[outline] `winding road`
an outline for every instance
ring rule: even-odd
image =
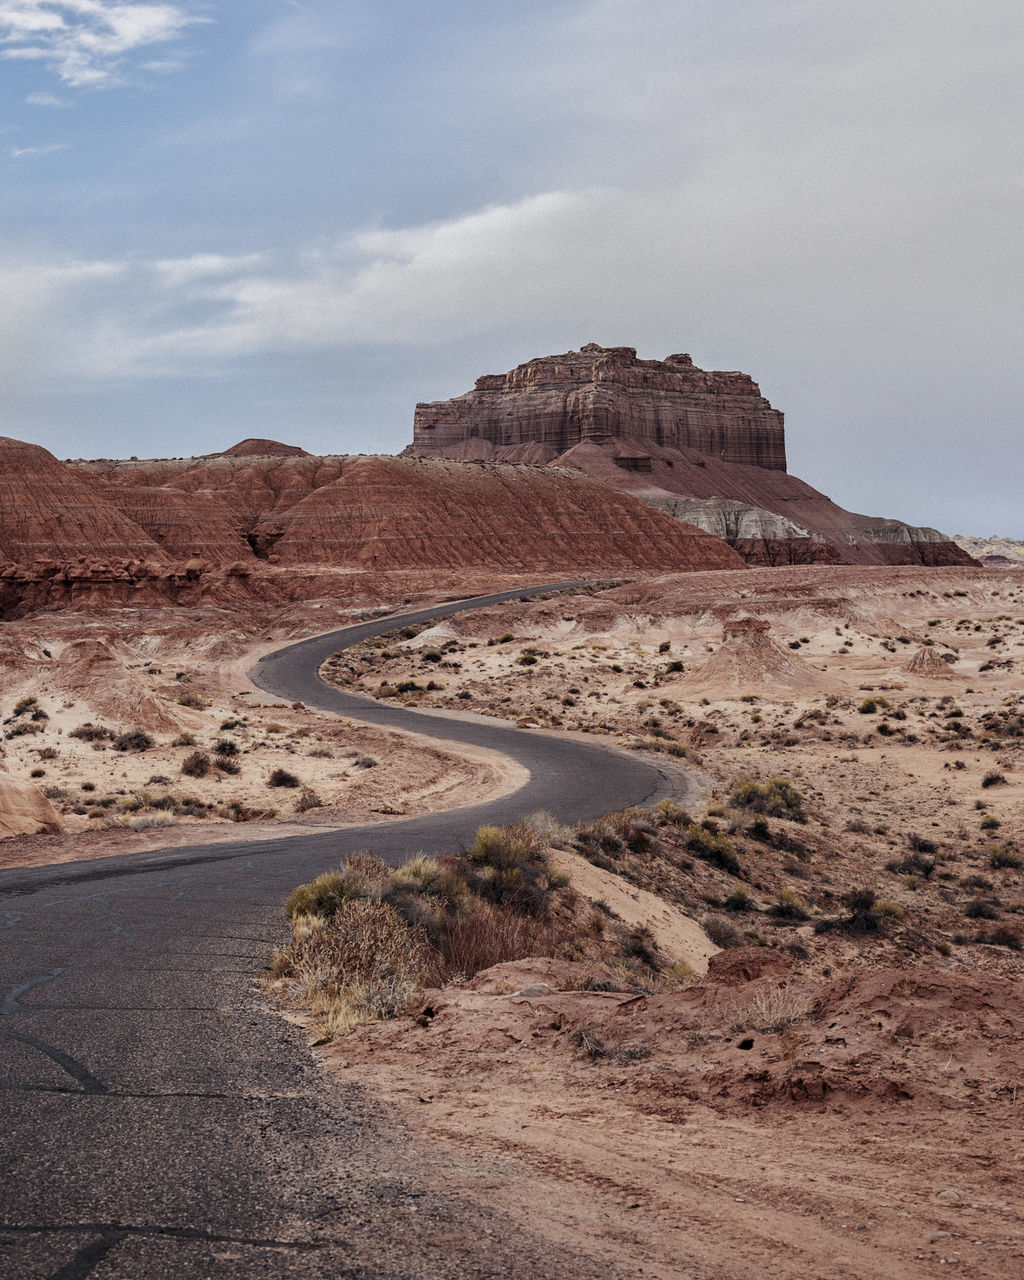
[[[616,750],[475,716],[417,712],[344,693],[319,679],[318,666],[334,651],[396,627],[575,585],[556,583],[465,600],[365,623],[289,646],[259,661],[252,680],[272,694],[365,722],[498,750],[528,768],[530,781],[513,795],[482,805],[406,821],[284,839],[202,846],[0,873],[0,1180],[0,1275],[15,1280],[127,1280],[265,1277],[600,1277],[609,1273],[592,1259],[553,1253],[524,1226],[445,1189],[455,1159],[418,1149],[395,1120],[358,1089],[330,1078],[315,1065],[301,1032],[268,1007],[253,981],[284,934],[281,904],[289,888],[365,847],[396,863],[413,852],[458,849],[482,821],[501,823],[542,808],[567,822],[680,791],[679,775]],[[495,1164],[486,1171],[493,1187],[508,1174]]]

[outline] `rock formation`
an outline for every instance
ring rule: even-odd
[[[162,603],[228,603],[254,597],[290,599],[301,593],[329,595],[344,591],[344,574],[359,571],[480,569],[506,573],[596,576],[648,570],[741,568],[744,561],[722,540],[577,472],[502,464],[368,456],[320,458],[266,441],[245,442],[224,454],[192,459],[62,464],[40,447],[0,439],[0,618],[42,607],[84,608]]]
[[[928,678],[948,680],[956,676],[951,667],[932,646],[921,646],[903,668],[906,673]]]
[[[411,455],[541,462],[578,469],[612,487],[621,489],[726,538],[750,563],[972,564],[970,556],[938,531],[849,512],[786,471],[783,416],[762,397],[756,384],[743,373],[708,373],[694,366],[689,356],[671,356],[663,362],[638,360],[632,348],[603,348],[590,343],[580,351],[533,360],[504,375],[480,378],[473,391],[449,401],[417,406]],[[715,506],[676,508],[679,499],[698,500]]]
[[[477,438],[505,450],[535,443],[560,454],[587,440],[601,445],[623,437],[675,449],[693,449],[725,460],[785,471],[783,415],[771,406],[748,375],[736,372],[707,372],[696,367],[688,354],[670,355],[665,361],[639,360],[633,347],[603,348],[591,342],[577,352],[531,360],[506,374],[480,377],[472,392],[448,401],[416,405],[413,449],[432,451]],[[642,470],[643,453],[636,460]]]
[[[48,799],[30,783],[0,771],[0,838],[18,835],[31,835],[63,831],[62,819]]]
[[[777,643],[770,635],[771,626],[767,620],[748,617],[723,621],[723,641],[721,647],[700,667],[685,677],[682,683],[690,696],[699,693],[720,697],[739,696],[766,691],[779,692],[793,692],[815,688],[822,683],[820,675],[807,664]]]
[[[983,565],[996,568],[1005,567],[1024,568],[1024,541],[993,535],[988,538],[982,538],[957,534],[952,538],[963,550]]]

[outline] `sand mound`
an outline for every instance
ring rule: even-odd
[[[935,679],[948,679],[953,678],[955,674],[948,663],[943,660],[933,647],[921,646],[906,665],[902,669],[909,674]]]
[[[800,691],[816,687],[822,683],[820,675],[770,637],[770,622],[761,619],[745,618],[724,622],[723,627],[723,644],[708,661],[681,682],[687,692],[727,697],[734,694],[754,693],[764,690]]]
[[[59,815],[50,803],[33,785],[0,772],[0,838],[19,835],[30,835],[61,832],[63,828]]]

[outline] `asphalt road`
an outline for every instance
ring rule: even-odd
[[[93,1280],[212,1277],[599,1277],[608,1273],[591,1259],[553,1252],[523,1226],[444,1189],[454,1173],[450,1157],[417,1149],[396,1121],[357,1089],[329,1078],[315,1065],[300,1033],[268,1006],[255,985],[271,948],[285,939],[281,902],[291,887],[363,848],[397,862],[411,852],[459,849],[482,821],[503,822],[541,808],[568,822],[679,791],[680,782],[647,760],[482,718],[420,713],[341,693],[315,675],[322,660],[338,649],[397,626],[576,583],[495,594],[355,626],[283,649],[256,665],[253,680],[275,695],[365,721],[501,750],[530,769],[530,783],[502,801],[409,821],[283,840],[204,846],[0,874],[0,1277]],[[471,1174],[499,1187],[509,1168],[496,1161],[474,1164]]]

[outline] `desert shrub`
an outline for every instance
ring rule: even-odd
[[[718,831],[714,824],[706,821],[702,823],[691,823],[687,829],[686,848],[702,860],[735,876],[739,876],[742,870],[732,842]]]
[[[774,901],[768,909],[768,914],[774,918],[790,921],[801,921],[809,919],[809,913],[797,894],[792,889],[782,889],[775,897]]]
[[[297,788],[301,786],[300,780],[293,774],[282,768],[275,768],[269,775],[267,785],[274,788]]]
[[[986,850],[989,864],[993,869],[1010,868],[1015,869],[1021,867],[1021,858],[1017,851],[1006,844],[992,841],[988,844]]]
[[[239,749],[236,743],[228,739],[218,739],[215,743],[213,749],[216,754],[223,757],[227,757],[234,756],[238,754]]]
[[[195,734],[189,731],[183,731],[170,743],[171,747],[195,746],[196,740]]]
[[[423,687],[411,680],[400,681],[395,690],[400,694],[405,693],[420,692],[424,691]]]
[[[999,913],[995,905],[990,900],[974,899],[965,904],[963,914],[969,918],[993,920],[998,918]]]
[[[990,771],[985,774],[980,785],[984,788],[988,788],[997,785],[1006,784],[1006,777],[1001,773],[997,771]]]
[[[230,757],[218,756],[213,763],[218,771],[225,775],[236,776],[241,773],[241,766],[237,761]]]
[[[69,737],[90,742],[108,740],[113,737],[112,731],[104,726],[87,722],[70,730],[68,734]]]
[[[737,913],[753,912],[758,909],[748,890],[742,885],[737,885],[724,901],[723,905],[725,910]]]
[[[432,650],[422,653],[422,662],[439,663],[442,661],[442,654],[436,650]]]
[[[466,851],[466,857],[474,870],[469,886],[481,897],[496,904],[513,906],[526,914],[544,916],[548,906],[548,883],[549,867],[542,840],[535,829],[526,823],[514,823],[501,828],[486,825],[479,828],[472,843]]]
[[[677,660],[673,660],[668,663],[666,667],[666,671],[673,674],[682,672],[685,670],[683,662]]]
[[[30,771],[30,778],[37,778],[44,777],[46,772],[44,768],[35,768]]]
[[[343,903],[328,922],[313,918],[299,924],[292,946],[274,956],[274,972],[294,979],[297,994],[331,1034],[364,1023],[392,1017],[406,1010],[417,991],[437,980],[437,954],[420,931],[409,926],[394,908],[378,900],[350,900]]]
[[[554,956],[559,949],[551,931],[542,921],[478,899],[470,899],[465,909],[455,913],[445,913],[440,919],[437,931],[437,946],[444,959],[447,976],[469,976],[494,965],[531,956]]]
[[[38,750],[38,758],[42,761],[50,761],[58,758],[58,752],[56,748],[50,747],[46,747]]]
[[[777,777],[764,784],[748,780],[737,781],[732,788],[730,801],[733,806],[775,818],[783,818],[802,823],[806,821],[801,795],[786,778]]]
[[[310,883],[297,886],[288,897],[285,908],[287,915],[293,919],[301,915],[328,918],[332,917],[344,901],[350,898],[363,897],[368,895],[349,892],[345,874],[339,870],[321,874]]]
[[[907,838],[910,848],[918,853],[927,854],[934,854],[938,851],[936,843],[914,832],[908,834]]]
[[[538,660],[534,654],[525,651],[516,661],[518,665],[525,666],[529,666],[536,665]]]
[[[229,717],[222,722],[219,728],[221,732],[231,731],[237,729],[244,729],[246,726],[246,721],[233,717]]]
[[[787,983],[779,986],[758,985],[745,1005],[731,1011],[731,1030],[738,1032],[750,1029],[764,1033],[781,1031],[799,1021],[814,1011],[813,1000]]]
[[[656,807],[656,820],[659,826],[680,826],[689,825],[692,820],[689,814],[683,809],[670,797],[666,797],[659,801]]]
[[[628,809],[603,815],[590,824],[578,824],[573,828],[572,837],[576,849],[596,865],[611,865],[605,855],[619,853],[626,849],[636,853],[653,851],[659,848],[655,833],[659,821],[651,812],[639,807],[633,807]]]
[[[23,736],[38,734],[43,731],[40,725],[31,721],[23,721],[12,726],[4,735],[5,739],[10,740]]]
[[[715,945],[724,949],[745,946],[746,938],[743,932],[729,919],[719,914],[708,914],[700,922],[706,934]]]
[[[201,696],[193,692],[185,692],[176,699],[178,705],[192,709],[204,709],[207,705]]]
[[[1001,821],[993,815],[988,815],[982,819],[980,826],[981,830],[986,831],[999,829],[1002,825]]]
[[[181,764],[181,773],[187,776],[195,778],[204,778],[209,771],[211,764],[209,756],[200,751],[190,753]]]
[[[140,729],[133,729],[120,733],[114,737],[111,744],[114,750],[121,752],[144,752],[154,747],[154,740],[149,734]]]
[[[612,1051],[605,1041],[592,1025],[586,1025],[575,1028],[569,1035],[569,1043],[579,1054],[592,1060],[604,1059],[612,1056]]]
[[[622,953],[627,957],[640,960],[646,966],[654,970],[660,970],[665,963],[655,936],[649,927],[644,925],[637,925],[627,933],[621,944]]]
[[[295,808],[297,812],[304,812],[313,809],[323,807],[323,801],[315,792],[308,788],[303,790],[302,794],[296,804]]]
[[[14,706],[12,713],[13,717],[18,717],[36,708],[38,704],[37,698],[32,695],[27,695],[17,700]]]
[[[935,860],[924,856],[918,852],[914,852],[908,858],[891,860],[885,864],[886,869],[894,874],[920,876],[926,880],[930,879],[934,872],[937,864]]]
[[[975,938],[976,942],[994,946],[1000,946],[1018,952],[1024,949],[1024,941],[1019,933],[1007,928],[998,928],[993,930],[978,933]]]

